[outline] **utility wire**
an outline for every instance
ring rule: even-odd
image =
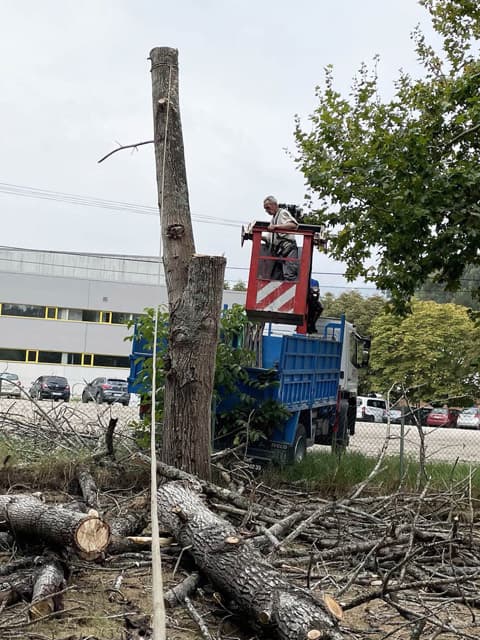
[[[0,182],[0,194],[59,202],[67,203],[80,206],[84,206],[141,215],[158,216],[158,208],[156,207],[106,199],[48,190],[33,187]],[[192,216],[192,219],[201,223],[218,225],[239,228],[238,222],[206,214],[197,214]]]

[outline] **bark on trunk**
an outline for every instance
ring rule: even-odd
[[[21,571],[16,573],[12,573],[8,578],[4,579],[0,582],[0,610],[17,602],[23,600],[29,601],[32,595],[34,583],[34,571]]]
[[[77,477],[84,500],[87,506],[97,510],[99,510],[98,494],[98,490],[94,479],[90,473],[86,468],[80,468],[77,473]]]
[[[169,302],[170,320],[165,390],[162,459],[167,463],[208,479],[210,475],[210,430],[214,367],[224,277],[225,261],[224,257],[194,256],[195,248],[190,214],[178,93],[178,53],[174,48],[154,48],[150,54],[151,61],[155,148],[159,207],[160,207],[164,270]]]
[[[66,582],[63,568],[57,560],[51,560],[43,566],[37,575],[33,589],[32,601],[29,610],[29,616],[31,620],[36,620],[50,614],[63,608],[63,597],[59,592],[65,588]]]
[[[258,624],[262,625],[266,632],[274,633],[282,640],[290,640],[311,637],[319,637],[331,640],[341,640],[343,636],[338,629],[337,621],[324,602],[320,602],[312,594],[289,583],[282,577],[281,573],[266,562],[264,558],[254,546],[244,541],[231,524],[209,511],[196,491],[180,482],[172,482],[161,487],[157,493],[160,525],[168,527],[183,546],[191,546],[190,552],[201,570],[244,611]]]
[[[5,495],[0,497],[0,520],[5,520],[10,528],[13,534],[44,541],[51,544],[65,546],[71,546],[86,557],[92,559],[98,557],[108,544],[110,536],[110,529],[108,524],[98,516],[79,513],[57,506],[49,506],[34,497],[26,496]]]

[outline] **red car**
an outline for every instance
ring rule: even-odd
[[[434,408],[427,417],[426,422],[427,426],[448,427],[455,427],[457,422],[458,414],[459,413],[447,408]]]

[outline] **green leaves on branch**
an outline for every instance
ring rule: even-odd
[[[326,68],[323,85],[316,90],[318,105],[310,118],[311,127],[308,131],[296,120],[297,166],[305,177],[310,197],[319,199],[320,207],[312,218],[332,229],[330,251],[333,257],[345,262],[349,279],[361,276],[389,294],[396,311],[405,311],[414,292],[432,273],[447,290],[457,290],[466,265],[480,265],[480,61],[477,54],[480,31],[480,12],[477,2],[466,0],[422,0],[443,42],[443,51],[436,54],[419,31],[414,34],[417,55],[425,71],[423,79],[414,79],[404,73],[399,74],[392,100],[382,101],[378,93],[377,71],[361,66],[348,97],[343,97],[334,88],[332,68]]]

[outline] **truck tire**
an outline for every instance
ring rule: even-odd
[[[295,439],[294,443],[292,447],[293,452],[292,459],[293,463],[301,462],[306,456],[307,444],[306,430],[304,426],[300,423],[299,423],[296,430]]]
[[[347,400],[340,400],[338,423],[338,428],[337,432],[332,434],[332,452],[343,452],[347,447],[349,443],[350,432],[349,429],[349,421],[348,410],[349,406]]]

